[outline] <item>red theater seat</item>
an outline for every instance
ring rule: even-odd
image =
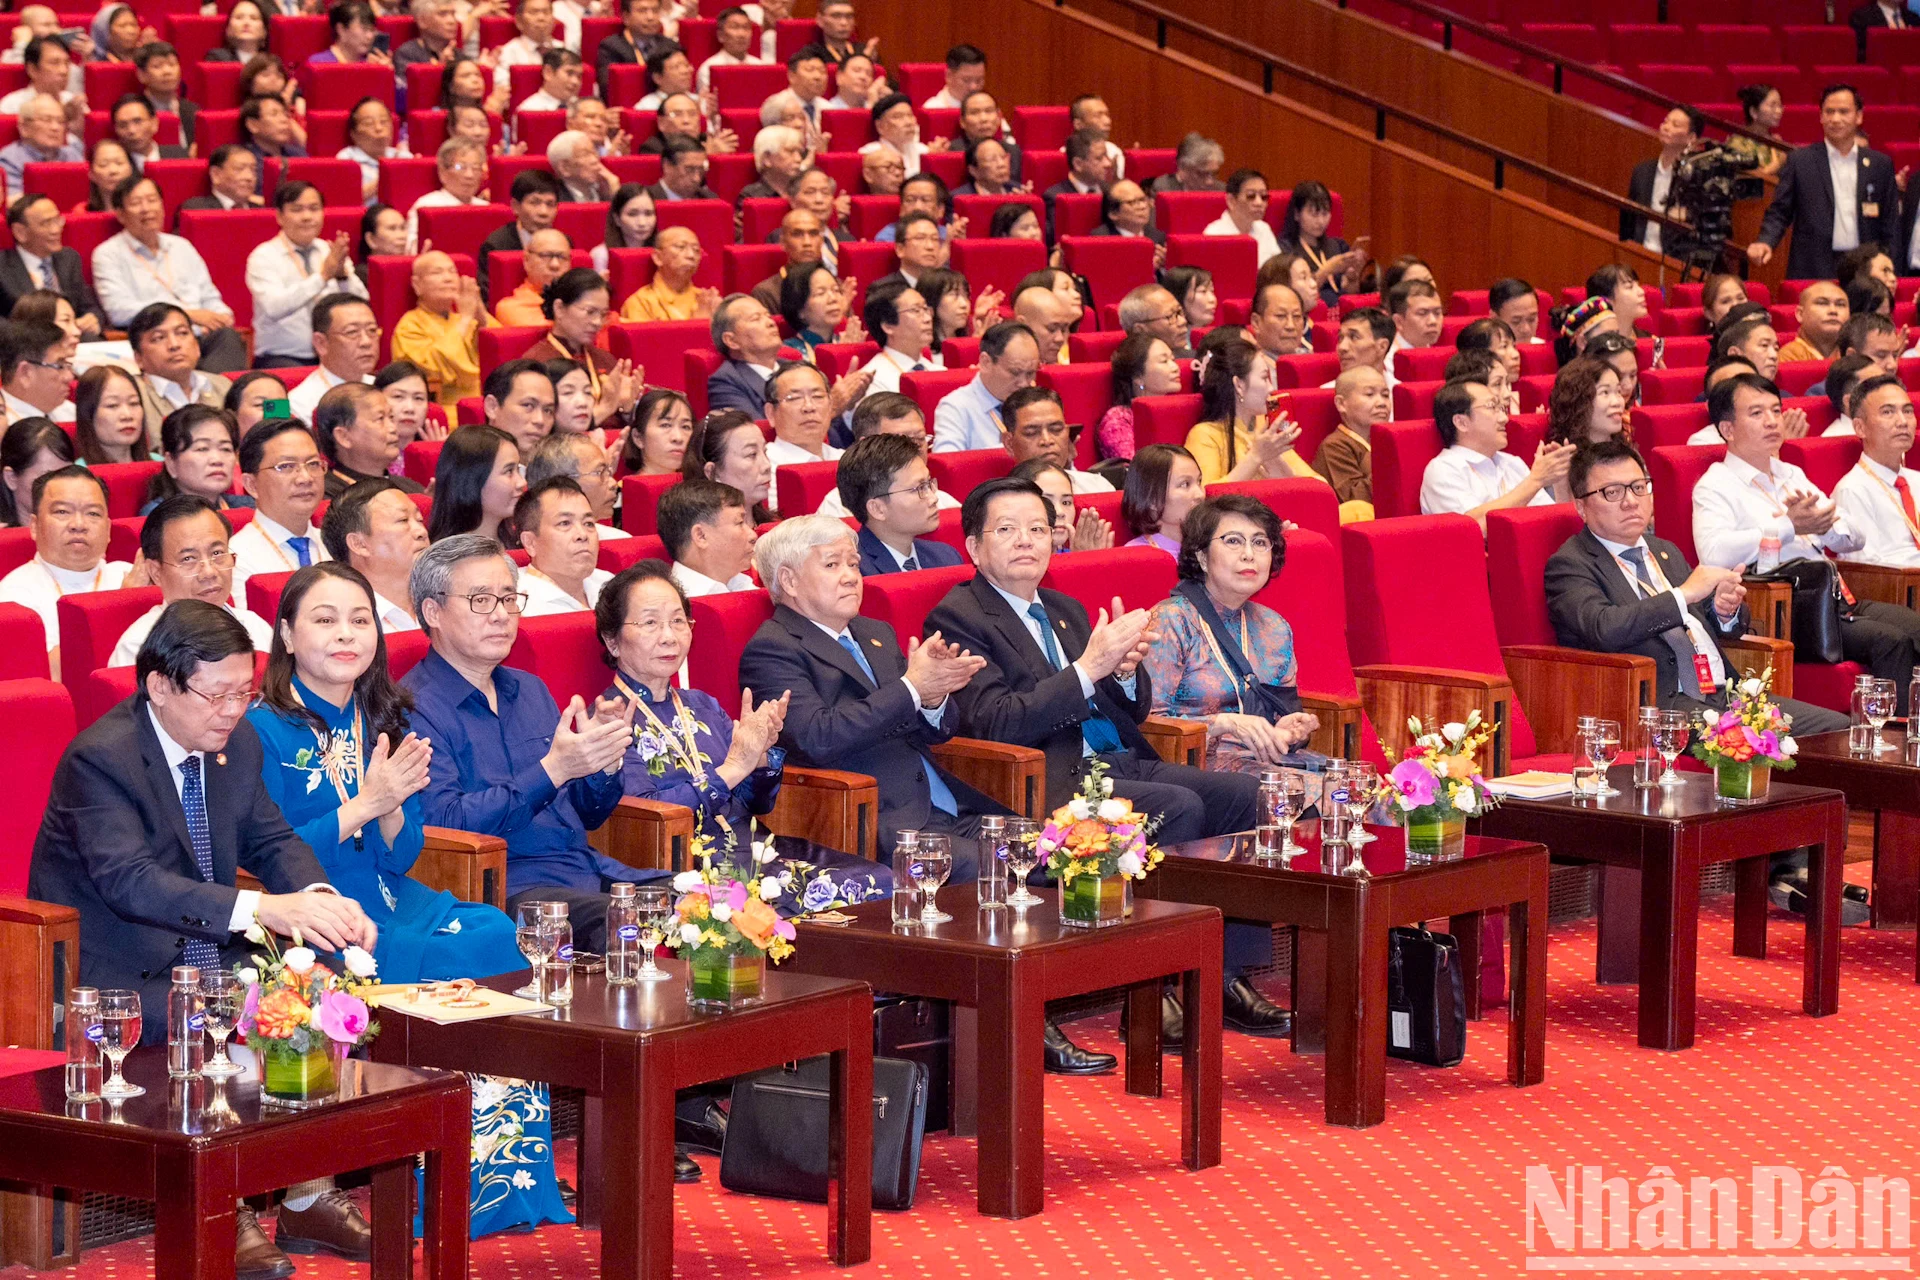
[[[1305,355],[1285,356],[1276,360],[1276,387],[1280,389],[1299,388],[1318,388],[1337,377],[1340,371],[1338,355],[1314,353]]]
[[[1003,449],[937,452],[929,455],[928,461],[931,472],[940,489],[961,502],[980,483],[1007,475],[1015,465],[1012,455]]]
[[[557,703],[564,707],[575,696],[581,697],[589,707],[612,683],[611,669],[600,659],[604,649],[597,636],[593,613],[581,612],[522,618],[508,664],[533,673],[545,684]]]
[[[1431,420],[1410,420],[1376,425],[1371,433],[1374,505],[1376,518],[1419,515],[1420,510],[1420,492],[1426,466],[1440,453],[1443,446]]]
[[[901,390],[919,406],[930,428],[933,424],[937,403],[947,395],[964,386],[974,378],[976,370],[970,366],[937,370],[905,373],[901,378]]]
[[[1225,211],[1225,192],[1204,192],[1172,191],[1156,193],[1154,225],[1169,236],[1199,234]],[[1136,173],[1130,156],[1128,178],[1144,185],[1150,180],[1146,177]]]
[[[1104,551],[1083,552],[1053,557],[1041,585],[1073,597],[1087,609],[1090,618],[1109,606],[1116,595],[1127,609],[1150,609],[1170,595],[1178,579],[1175,559],[1154,547],[1117,547]]]
[[[1280,613],[1289,622],[1293,635],[1298,684],[1304,708],[1320,717],[1322,727],[1310,743],[1314,748],[1342,758],[1365,759],[1384,769],[1388,767],[1377,734],[1362,708],[1346,639],[1346,610],[1338,543],[1304,528],[1288,536],[1284,564],[1255,599]]]
[[[635,535],[654,535],[658,532],[657,507],[661,493],[681,481],[681,475],[630,475],[622,478],[622,527]]]
[[[1201,418],[1203,397],[1196,393],[1183,393],[1178,395],[1137,397],[1133,403],[1136,448],[1156,443],[1184,446],[1188,435]]]
[[[8,774],[5,805],[0,805],[0,892],[15,898],[26,893],[33,846],[45,811],[55,769],[77,726],[70,691],[42,676],[0,681],[0,740],[4,740]],[[30,980],[34,968],[31,957],[17,957],[11,964],[9,979],[14,982]],[[77,948],[77,915],[66,913],[73,918],[68,945]],[[69,951],[69,964],[78,965]]]
[[[1094,305],[1117,304],[1132,288],[1153,281],[1155,247],[1149,239],[1102,236],[1062,235],[1059,241],[1065,269],[1085,278],[1092,289]]]
[[[952,241],[951,252],[953,269],[964,274],[975,296],[988,287],[998,288],[1011,305],[1017,284],[1024,276],[1047,266],[1047,248],[1043,242],[1010,239],[968,238]]]
[[[691,350],[711,352],[711,323],[702,319],[636,324],[613,324],[608,327],[608,346],[615,356],[631,360],[638,371],[643,367],[646,383],[687,392],[684,357]],[[700,387],[703,403],[705,387],[703,379]]]
[[[781,465],[776,474],[776,508],[784,518],[813,513],[837,486],[837,462],[823,461],[810,463],[789,463]]]
[[[56,611],[60,633],[61,680],[76,696],[76,708],[88,724],[105,708],[88,709],[79,695],[86,675],[105,666],[121,636],[133,622],[163,600],[159,588],[142,588],[72,594],[58,600]]]
[[[1339,558],[1339,502],[1331,486],[1316,477],[1291,477],[1251,481],[1219,482],[1205,486],[1209,496],[1236,493],[1252,497],[1266,505],[1282,518],[1326,539],[1336,562]],[[1293,535],[1289,535],[1287,554],[1291,555]]]
[[[1112,376],[1110,368],[1094,365],[1055,364],[1040,369],[1037,382],[1060,396],[1066,421],[1081,428],[1076,446],[1076,465],[1083,468],[1091,466],[1097,455],[1096,429],[1100,420],[1112,403]]]
[[[969,562],[959,565],[871,576],[863,584],[862,614],[891,626],[904,645],[907,638],[924,636],[926,616],[954,587],[971,579],[975,570]]]
[[[1204,269],[1211,273],[1217,296],[1222,299],[1251,299],[1257,272],[1257,245],[1251,237],[1170,234],[1167,239],[1166,267],[1192,266]]]

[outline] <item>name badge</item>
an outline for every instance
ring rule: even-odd
[[[1696,652],[1694,660],[1698,685],[1703,692],[1712,692],[1716,687],[1716,683],[1713,677],[1709,660],[1704,654]]]
[[[1871,218],[1876,218],[1880,216],[1880,208],[1878,203],[1863,203],[1861,207],[1861,212],[1864,217]]]

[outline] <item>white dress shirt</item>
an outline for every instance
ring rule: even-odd
[[[1724,445],[1724,440],[1715,424],[1709,424],[1699,429],[1687,438],[1686,442],[1688,446]],[[1849,433],[1851,433],[1851,428],[1849,423]]]
[[[724,583],[689,568],[684,563],[676,562],[670,568],[670,575],[686,595],[691,598],[756,589],[757,585],[750,576],[743,572],[735,575]]]
[[[1854,147],[1844,154],[1836,150],[1831,143],[1824,143],[1832,183],[1834,200],[1834,220],[1830,247],[1837,253],[1847,252],[1859,246],[1857,185],[1861,143],[1856,140]]]
[[[696,73],[696,96],[703,96],[711,90],[711,68],[721,66],[771,65],[770,59],[754,54],[749,54],[738,57],[728,54],[724,50],[717,53],[701,64]]]
[[[112,326],[124,328],[143,307],[155,302],[170,302],[187,310],[206,310],[232,319],[233,314],[214,285],[204,260],[190,242],[172,234],[160,233],[154,251],[123,230],[97,245],[92,258],[93,281],[100,301]]]
[[[19,604],[32,610],[40,617],[45,631],[47,652],[51,652],[60,645],[56,602],[64,595],[84,592],[119,589],[131,567],[129,563],[104,561],[91,570],[76,572],[54,566],[37,555],[0,579],[0,602]]]
[[[418,216],[420,210],[426,208],[458,207],[486,203],[477,196],[470,200],[462,200],[443,188],[421,196],[408,213],[406,229],[408,255],[419,253]]]
[[[293,416],[310,423],[319,402],[329,390],[345,384],[346,380],[323,366],[319,366],[291,390],[288,397],[290,410]],[[361,382],[370,386],[374,380],[373,375],[363,375]]]
[[[569,109],[569,104],[561,101],[542,89],[523,100],[515,110],[520,111],[565,111]]]
[[[354,270],[347,270],[343,278],[332,279],[318,273],[328,254],[328,245],[317,238],[302,249],[282,234],[253,248],[246,261],[245,280],[253,301],[254,353],[306,360],[314,358],[311,312],[314,303],[325,294],[342,293],[366,299],[369,291]]]
[[[858,149],[858,154],[864,155],[884,147],[891,150],[901,157],[905,168],[905,176],[909,178],[917,176],[921,169],[922,159],[928,152],[928,146],[916,139],[904,151],[883,140],[878,140],[865,144]]]
[[[246,584],[251,575],[291,572],[301,567],[297,554],[287,543],[296,536],[306,536],[310,552],[310,563],[317,563],[331,559],[316,527],[309,523],[304,535],[297,535],[257,510],[251,521],[233,535],[228,545],[235,559],[233,574],[233,599],[246,601]]]
[[[790,464],[796,465],[838,460],[843,451],[827,444],[822,443],[822,452],[818,455],[811,454],[799,446],[787,441],[777,438],[767,443],[766,454],[772,469],[770,477],[770,491],[777,496],[777,474],[779,466]]]
[[[151,373],[145,375],[148,386],[155,396],[171,409],[183,408],[190,404],[200,403],[212,383],[208,375],[196,369],[189,371],[188,385],[184,386],[174,380]]]
[[[362,187],[377,186],[381,157],[376,157],[359,147],[350,145],[337,153],[336,158],[353,160],[362,169]],[[406,145],[388,147],[385,158],[410,158],[411,153]],[[369,205],[378,199],[377,195],[366,200]]]
[[[1653,186],[1648,203],[1654,210],[1666,212],[1675,170],[1663,160],[1657,162]],[[1642,241],[1645,247],[1656,253],[1662,252],[1662,223],[1648,219]]]
[[[932,452],[965,451],[1003,447],[1001,421],[999,413],[1000,402],[990,395],[977,375],[974,379],[949,393],[936,404]]]
[[[133,666],[141,647],[167,605],[160,603],[132,623],[119,639],[106,665],[110,667]],[[265,619],[245,608],[229,603],[223,606],[229,614],[244,626],[256,651],[266,652],[271,649],[274,628]]]
[[[1071,484],[1071,490],[1075,495],[1108,493],[1115,492],[1115,488],[1111,482],[1096,474],[1069,467],[1065,470]]]
[[[899,392],[902,375],[909,372],[945,370],[944,360],[937,354],[910,354],[886,347],[865,367],[871,372],[872,377],[865,395],[870,395],[880,392]]]
[[[511,67],[518,65],[542,65],[545,50],[555,45],[535,46],[525,35],[517,35],[499,48],[495,73],[495,88],[511,90]]]
[[[931,96],[921,104],[924,109],[944,109],[959,110],[962,106],[962,102],[954,97],[944,86],[940,91]]]
[[[375,612],[381,624],[383,632],[388,635],[406,631],[414,631],[419,629],[419,623],[405,608],[390,601],[376,591],[374,595]]]
[[[1456,444],[1444,450],[1429,463],[1423,475],[1420,500],[1421,512],[1425,515],[1454,513],[1465,514],[1505,495],[1526,479],[1531,469],[1528,464],[1510,453],[1500,452],[1489,457],[1463,445]],[[1551,493],[1543,488],[1526,505],[1549,505],[1554,502]]]
[[[1824,550],[1843,555],[1860,549],[1865,543],[1841,514],[1827,534],[1812,538],[1797,533],[1784,507],[1790,495],[1821,492],[1798,467],[1773,457],[1767,475],[1730,453],[1703,473],[1693,491],[1693,535],[1700,562],[1734,570],[1755,563],[1764,536],[1780,539],[1779,561],[1818,557]]]
[[[596,605],[602,588],[613,576],[609,571],[598,569],[592,570],[582,582],[588,602],[583,605],[549,577],[530,565],[518,570],[518,589],[529,595],[522,617],[542,616],[591,610]]]
[[[29,85],[0,97],[0,115],[18,115],[22,107],[33,98],[39,95],[40,91]],[[70,88],[59,92],[58,99],[64,107],[76,97],[74,91]]]
[[[1219,237],[1249,235],[1256,243],[1256,266],[1263,265],[1280,251],[1275,235],[1270,225],[1262,219],[1254,222],[1250,231],[1242,232],[1227,213],[1223,213],[1203,229],[1203,235]]]
[[[1895,482],[1903,478],[1916,502],[1920,502],[1920,472],[1903,467],[1893,471],[1863,455],[1855,466],[1836,485],[1833,496],[1840,515],[1864,540],[1864,547],[1854,557],[1875,564],[1904,568],[1920,568],[1920,542],[1906,520]]]
[[[1678,606],[1681,624],[1686,630],[1696,652],[1707,658],[1715,688],[1723,686],[1728,682],[1726,668],[1717,644],[1698,617],[1694,614],[1679,587],[1673,586],[1667,590]],[[1643,537],[1630,546],[1609,541],[1595,534],[1595,538],[1614,557],[1617,567],[1631,588],[1643,598],[1650,591],[1623,562],[1624,553],[1636,546],[1640,549],[1650,568],[1650,574],[1664,575]],[[1679,673],[1682,692],[1697,687],[1697,677],[1683,666]]]
[[[0,389],[0,402],[3,402],[9,424],[25,418],[40,416],[45,417],[56,423],[74,423],[76,408],[72,401],[64,400],[50,412],[44,412],[40,409],[8,392]]]

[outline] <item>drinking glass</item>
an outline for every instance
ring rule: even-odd
[[[1010,886],[1007,902],[1011,906],[1025,908],[1042,900],[1028,889],[1026,881],[1039,862],[1037,843],[1041,827],[1035,820],[1016,817],[1007,819],[1005,835]]]
[[[1673,767],[1674,761],[1683,750],[1690,734],[1685,712],[1678,710],[1662,710],[1653,730],[1653,745],[1661,758],[1663,769],[1658,779],[1658,786],[1665,787],[1681,785],[1683,780]]]
[[[1282,830],[1281,857],[1288,858],[1303,852],[1302,848],[1293,842],[1292,833],[1295,824],[1306,806],[1306,777],[1297,770],[1282,770],[1279,787],[1281,802],[1279,819]]]
[[[244,1001],[244,987],[232,970],[220,969],[203,974],[201,989],[204,1003],[205,1028],[215,1041],[215,1055],[201,1068],[201,1075],[212,1078],[224,1078],[241,1074],[244,1069],[227,1056],[227,1042]]]
[[[661,885],[640,885],[635,888],[635,908],[640,931],[639,941],[644,954],[644,963],[634,975],[636,981],[660,981],[672,976],[655,964],[655,953],[664,940],[666,927],[672,915],[670,889]]]
[[[1640,731],[1634,768],[1634,786],[1638,789],[1647,789],[1661,785],[1658,775],[1657,754],[1653,746],[1653,734],[1665,712],[1660,708],[1652,706],[1642,706],[1639,710],[1638,723]]]
[[[1889,679],[1876,679],[1863,701],[1863,710],[1872,728],[1873,734],[1872,750],[1875,755],[1886,749],[1883,737],[1883,729],[1888,720],[1892,718],[1897,707],[1897,690],[1894,682]]]
[[[110,1076],[100,1089],[101,1097],[110,1101],[119,1101],[145,1094],[144,1088],[127,1082],[122,1075],[123,1058],[140,1042],[142,1027],[141,1001],[137,991],[123,989],[111,989],[100,992],[100,1018],[102,1030],[101,1050],[108,1058],[111,1069]]]
[[[951,874],[952,866],[951,840],[949,836],[922,832],[920,840],[920,848],[914,863],[914,877],[922,895],[921,924],[930,926],[951,921],[954,917],[938,909],[935,895]]]
[[[1347,839],[1351,845],[1358,846],[1378,839],[1366,830],[1364,824],[1377,798],[1380,782],[1377,769],[1369,762],[1363,760],[1345,761],[1345,770],[1348,780],[1349,799],[1348,806],[1352,824]]]
[[[1593,793],[1597,798],[1615,797],[1621,793],[1610,785],[1607,771],[1615,764],[1623,745],[1622,725],[1618,721],[1602,718],[1595,718],[1589,749],[1589,757],[1600,771],[1598,789]]]
[[[573,994],[572,962],[551,957],[541,959],[537,973],[542,993],[541,998],[543,1003],[556,1007],[570,1005]]]
[[[530,999],[538,1000],[542,997],[537,969],[547,955],[548,936],[544,935],[541,925],[539,902],[523,902],[516,908],[516,942],[521,953],[535,973],[527,984],[515,990],[513,994]]]

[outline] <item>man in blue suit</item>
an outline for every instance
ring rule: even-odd
[[[710,326],[714,346],[726,359],[708,379],[709,410],[738,409],[757,420],[765,415],[766,382],[780,362],[781,339],[773,317],[761,303],[746,293],[726,296],[714,312]]]
[[[1890,155],[1868,147],[1861,135],[1865,105],[1856,87],[1835,83],[1821,95],[1822,143],[1791,150],[1758,234],[1747,252],[1754,264],[1766,264],[1790,227],[1793,233],[1786,272],[1789,279],[1834,279],[1837,258],[1862,244],[1876,243],[1900,256],[1901,195]]]
[[[921,442],[899,434],[879,433],[857,439],[839,459],[837,470],[839,496],[847,511],[859,522],[858,544],[862,576],[960,565],[960,554],[949,545],[921,537],[938,527],[938,491],[922,453]]]

